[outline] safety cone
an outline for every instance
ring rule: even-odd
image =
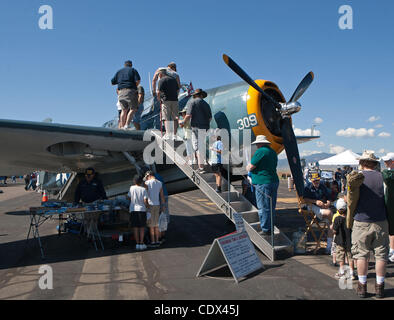
[[[42,198],[42,203],[48,202],[48,197],[47,192],[48,191],[44,190]]]

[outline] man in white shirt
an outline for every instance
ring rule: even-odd
[[[144,250],[148,247],[144,243],[145,228],[147,224],[147,215],[146,213],[149,208],[148,197],[147,190],[143,186],[143,180],[140,176],[136,175],[134,178],[134,185],[130,187],[130,190],[128,194],[128,198],[130,198],[130,206],[129,210],[130,214],[130,224],[133,229],[134,235],[136,242],[136,250]]]
[[[159,240],[160,235],[159,226],[159,220],[160,212],[164,212],[164,208],[161,208],[160,203],[161,198],[161,203],[165,203],[164,193],[161,182],[155,178],[153,171],[147,171],[145,175],[145,180],[146,178],[145,184],[147,188],[148,194],[148,201],[150,208],[151,217],[147,224],[149,228],[150,232],[151,242],[151,246],[155,247],[160,245]]]

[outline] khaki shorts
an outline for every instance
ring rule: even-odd
[[[151,228],[156,227],[158,227],[159,223],[160,210],[160,206],[150,206],[150,209],[151,217],[147,222],[147,226]]]
[[[350,251],[343,247],[338,245],[336,245],[336,260],[340,262],[345,262],[345,256],[349,257],[348,258],[348,260],[352,260],[352,255]]]
[[[179,115],[178,101],[163,101],[162,108],[162,120],[169,121],[176,121],[176,119]]]
[[[126,110],[130,109],[133,110],[137,110],[138,108],[138,95],[137,90],[133,89],[129,89],[127,88],[125,89],[120,89],[118,95],[119,101],[122,107],[122,109]]]
[[[192,146],[194,151],[199,151],[200,153],[206,151],[206,146],[207,130],[205,129],[201,129],[193,127],[192,130]]]
[[[354,222],[352,233],[352,252],[354,259],[359,259],[364,260],[368,259],[370,251],[374,251],[375,257],[376,260],[380,260],[387,261],[388,257],[389,249],[389,243],[388,222],[386,221],[371,223],[355,221]]]

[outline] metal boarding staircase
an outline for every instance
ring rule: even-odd
[[[234,186],[230,184],[230,190],[228,190],[228,183],[226,179],[222,178],[222,193],[215,192],[216,184],[214,174],[210,173],[200,174],[191,167],[185,160],[183,155],[177,153],[176,148],[184,142],[179,141],[167,140],[162,139],[160,132],[153,132],[158,146],[167,156],[175,164],[182,170],[187,177],[191,179],[196,186],[234,223],[233,213],[239,213],[243,216],[245,228],[251,240],[260,251],[272,261],[275,261],[275,253],[281,250],[285,250],[293,255],[293,245],[286,235],[280,231],[276,226],[274,229],[274,238],[272,242],[271,236],[262,235],[258,211],[242,194],[238,192]]]

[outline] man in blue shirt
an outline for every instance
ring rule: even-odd
[[[308,205],[308,209],[316,215],[319,220],[325,220],[329,221],[330,227],[328,231],[327,238],[327,243],[326,254],[330,254],[333,238],[333,232],[331,227],[332,221],[332,212],[330,208],[331,205],[330,196],[327,189],[321,181],[318,173],[314,173],[311,177],[312,182],[305,187],[304,192],[304,200]]]
[[[122,110],[120,118],[120,128],[127,129],[127,120],[132,119],[134,114],[138,108],[138,99],[137,88],[140,83],[140,77],[138,71],[132,67],[132,62],[129,60],[125,62],[123,69],[119,70],[111,81],[112,85],[118,85],[118,95],[119,101],[122,107]]]

